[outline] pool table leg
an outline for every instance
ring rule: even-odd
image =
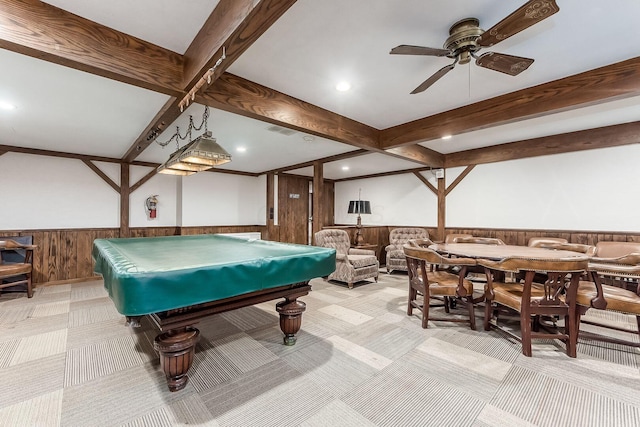
[[[284,338],[284,344],[290,346],[294,345],[296,342],[295,334],[301,329],[302,314],[306,309],[306,305],[305,303],[294,298],[285,297],[285,301],[278,302],[276,305],[276,309],[280,315],[280,328],[285,335]]]
[[[199,338],[200,331],[193,327],[188,326],[183,328],[172,329],[160,334],[155,338],[154,347],[160,355],[160,361],[161,367],[166,377],[169,390],[173,392],[181,390],[186,386],[188,379],[187,373],[193,362],[196,344]]]

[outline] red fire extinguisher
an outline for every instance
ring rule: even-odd
[[[149,218],[151,219],[155,219],[157,214],[157,206],[158,202],[157,195],[152,195],[146,199],[145,204],[148,214]]]

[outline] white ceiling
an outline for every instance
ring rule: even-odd
[[[467,16],[477,17],[485,30],[526,2],[522,0],[452,0],[444,2],[369,0],[299,0],[229,68],[229,72],[380,129],[638,56],[640,2],[632,0],[558,0],[560,12],[488,50],[536,59],[531,67],[515,78],[470,64],[459,66],[422,94],[408,94],[431,74],[451,62],[446,58],[419,56],[388,55],[390,49],[402,43],[441,48],[451,24]],[[15,103],[17,110],[0,112],[0,144],[121,158],[167,100],[167,96],[0,49],[0,100]],[[50,4],[182,54],[218,2],[214,0],[173,0],[101,1],[48,0]],[[316,137],[306,142],[301,131],[289,136],[266,130],[272,125],[213,109],[209,125],[219,143],[233,155],[233,161],[224,168],[248,172],[261,172],[350,151],[355,147]],[[448,141],[426,141],[422,145],[445,153],[552,134],[637,120],[640,115],[640,97],[628,99],[460,135]],[[347,159],[351,170],[343,172],[341,161],[325,164],[325,176],[330,179],[419,167],[416,163],[376,154]],[[189,113],[198,124],[204,107],[196,105],[191,107],[157,139],[165,142],[175,131],[176,125],[185,130]],[[154,144],[137,159],[162,162],[175,147],[162,148]],[[354,86],[350,92],[336,92],[334,85],[345,78]],[[248,148],[244,154],[234,151],[239,144]],[[309,175],[307,168],[295,172]]]

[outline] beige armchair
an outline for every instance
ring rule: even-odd
[[[345,230],[331,229],[327,229],[315,233],[315,244],[318,246],[336,249],[336,270],[325,279],[329,280],[333,280],[347,283],[349,288],[353,288],[353,284],[366,279],[373,278],[377,282],[379,271],[379,263],[374,251],[370,250],[350,248],[350,239],[348,234]]]
[[[429,235],[427,231],[421,228],[396,228],[391,231],[389,235],[389,245],[385,247],[386,253],[386,265],[387,273],[391,273],[392,270],[408,271],[406,256],[402,246],[411,240],[420,239],[429,239]]]

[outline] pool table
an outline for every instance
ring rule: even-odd
[[[280,298],[285,298],[275,305],[280,317],[280,327],[284,335],[284,345],[295,345],[295,334],[299,331],[305,304],[297,299],[311,291],[310,279],[329,275],[335,268],[335,250],[313,246],[289,244],[221,235],[192,235],[142,238],[98,239],[94,241],[92,255],[95,261],[95,271],[103,276],[105,288],[119,312],[125,316],[129,325],[138,327],[141,316],[148,316],[160,331],[154,342],[170,391],[183,389],[188,381],[187,373],[192,364],[199,332],[193,325],[203,317]]]

